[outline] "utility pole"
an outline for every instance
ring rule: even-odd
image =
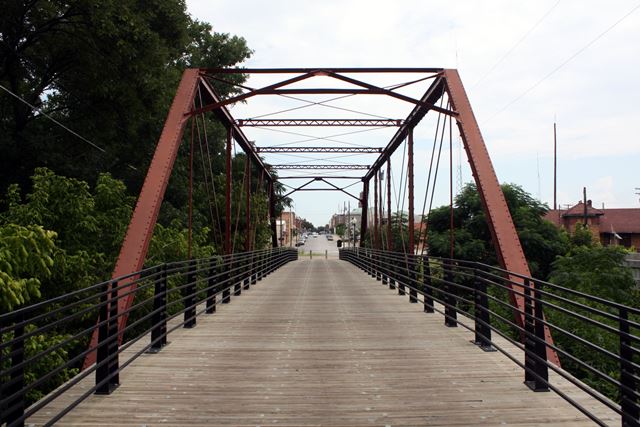
[[[554,187],[553,191],[554,197],[554,210],[558,209],[557,208],[557,147],[556,128],[556,124],[554,121]]]

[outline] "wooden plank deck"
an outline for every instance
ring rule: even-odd
[[[498,352],[485,353],[471,343],[472,334],[462,328],[446,328],[441,314],[423,314],[421,304],[411,304],[345,261],[317,259],[292,262],[218,310],[216,314],[199,316],[197,328],[175,331],[169,338],[170,344],[157,355],[143,355],[121,373],[121,385],[111,396],[91,396],[60,421],[58,425],[172,425],[296,426],[301,425],[357,426],[440,425],[553,425],[572,426],[593,425],[588,419],[554,393],[534,393],[524,386],[522,370]],[[619,425],[619,419],[581,395],[575,394],[577,400],[590,407],[613,425]],[[28,420],[28,424],[40,425],[47,413],[55,413],[59,401]],[[71,392],[64,399],[71,400],[75,393]]]

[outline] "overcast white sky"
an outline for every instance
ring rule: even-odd
[[[578,0],[496,1],[460,0],[448,2],[398,0],[394,1],[326,1],[187,0],[188,10],[194,17],[211,23],[215,31],[244,37],[254,54],[245,67],[432,67],[459,68],[500,182],[516,183],[547,204],[553,205],[553,121],[558,123],[558,204],[574,204],[581,198],[583,185],[596,206],[639,207],[636,187],[640,187],[640,83],[637,78],[640,65],[640,3],[636,0]],[[298,193],[293,197],[297,213],[318,225],[327,223],[331,214],[349,198],[338,192]],[[416,130],[416,172],[417,214],[421,211],[433,133],[434,115]],[[367,96],[365,100],[331,104],[373,113],[384,112],[384,117],[403,118],[411,107]],[[302,104],[266,98],[231,109],[237,119]],[[336,138],[341,142],[384,147],[394,130],[385,129]],[[247,129],[246,134],[259,145],[293,143],[304,138],[261,129]],[[448,202],[448,151],[443,153],[443,167],[436,190],[434,207]],[[456,143],[454,147],[454,171],[460,162],[463,182],[471,180],[469,168]],[[326,108],[275,117],[343,116]],[[327,137],[339,133],[342,129],[290,129]],[[373,157],[338,160],[370,165]],[[270,163],[294,162],[296,158],[266,157]],[[259,78],[250,80],[247,85],[259,88],[266,80]],[[399,172],[403,155],[397,154],[392,167]],[[398,80],[373,82],[381,84],[404,82],[405,75]],[[358,195],[361,185],[350,187]],[[317,102],[326,98],[305,97]],[[324,81],[313,85],[328,86]]]

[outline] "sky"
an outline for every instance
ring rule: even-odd
[[[214,31],[244,37],[254,53],[242,66],[256,68],[305,67],[431,67],[458,68],[500,182],[518,184],[535,197],[553,207],[553,122],[557,122],[558,205],[574,204],[581,199],[583,186],[596,207],[640,207],[640,103],[640,82],[637,77],[640,66],[640,3],[636,0],[548,0],[526,1],[500,0],[459,0],[452,2],[416,0],[376,1],[331,1],[187,0],[188,12],[195,18],[212,23]],[[355,130],[328,128],[279,128],[275,130],[244,128],[247,137],[259,146],[282,144],[385,146],[395,129],[375,129],[348,135],[334,135]],[[359,111],[350,115],[342,110],[318,106],[267,116],[271,118],[360,117],[365,113],[403,119],[413,106],[386,97],[369,95],[334,101],[327,105]],[[343,192],[312,192],[293,193],[294,211],[317,225],[327,224],[332,214],[350,200]],[[416,214],[421,214],[438,114],[429,114],[415,130],[416,172]],[[246,103],[230,107],[234,118],[248,118],[306,104],[281,97],[257,97]],[[433,207],[449,203],[449,152],[447,140],[442,151],[438,180],[433,191]],[[473,178],[456,134],[452,143],[454,193]],[[274,164],[348,162],[371,165],[376,156],[335,157],[320,162],[280,155],[265,155],[267,161]],[[394,183],[393,210],[407,204],[400,180],[403,164],[402,146],[391,160]],[[386,76],[365,76],[364,80],[383,86],[410,80],[414,75]],[[310,87],[347,87],[330,79],[318,78],[300,85]],[[427,81],[403,89],[405,94],[417,97],[427,88]],[[274,81],[259,75],[248,79],[247,86],[259,87]],[[284,130],[331,139],[302,143],[304,137],[280,132]],[[357,181],[345,181],[338,184],[356,184],[348,189],[356,195],[362,190]],[[307,101],[320,102],[333,96],[299,96]],[[281,175],[296,175],[299,171],[280,171]],[[300,185],[307,181],[291,180],[288,185]],[[316,182],[310,188],[327,187]],[[351,199],[351,208],[358,202]]]

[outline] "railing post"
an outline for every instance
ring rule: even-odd
[[[206,306],[205,313],[212,314],[216,312],[216,295],[217,289],[216,280],[217,272],[219,271],[219,267],[215,264],[211,264],[208,271],[207,290]],[[217,263],[217,260],[213,262]]]
[[[259,254],[256,269],[256,279],[257,281],[261,281],[263,279],[264,275],[264,258],[265,250],[262,250]]]
[[[400,277],[402,272],[402,260],[398,261],[396,258],[393,269],[396,274],[397,281],[398,295],[406,295],[405,291],[404,280]]]
[[[165,263],[160,266],[161,271],[160,276],[155,282],[154,287],[154,293],[153,306],[154,314],[152,318],[153,325],[151,335],[151,346],[148,351],[148,353],[158,353],[167,343],[166,329],[167,309],[167,264]]]
[[[369,276],[373,277],[373,260],[372,262],[373,255],[370,248],[366,248],[365,251],[365,271]]]
[[[633,364],[633,356],[634,352],[632,347],[630,325],[628,319],[628,313],[627,308],[619,307],[619,319],[620,361],[620,394],[621,408],[623,413],[622,418],[622,426],[637,426],[640,418],[640,412],[638,406],[638,399],[634,392],[637,392],[637,383],[635,379],[635,370]]]
[[[188,270],[186,278],[187,283],[184,289],[183,297],[184,309],[184,328],[192,328],[196,326],[196,287],[197,289],[196,280],[196,260],[190,260],[188,266]]]
[[[453,292],[457,289],[452,284],[454,279],[453,270],[453,263],[450,259],[443,262],[444,272],[444,288],[445,296],[444,301],[446,302],[445,309],[445,326],[450,327],[457,327],[457,313],[456,309],[457,301]]]
[[[119,385],[119,360],[118,349],[119,345],[118,330],[118,280],[105,283],[101,298],[102,308],[101,306],[97,356],[96,383],[97,387],[95,393],[101,395],[107,395],[112,393]]]
[[[396,281],[395,277],[394,266],[395,254],[391,253],[388,259],[387,264],[388,281],[389,289],[395,289],[396,287]]]
[[[234,296],[240,296],[242,291],[242,283],[243,279],[242,278],[243,270],[242,259],[236,261],[237,267],[236,266],[237,273],[234,273],[235,278],[234,281]]]
[[[110,368],[110,382],[115,390],[119,385],[119,344],[123,336],[119,336],[118,326],[119,314],[119,305],[118,292],[119,282],[115,280],[111,282],[111,293],[109,311],[109,335],[111,340],[108,345],[110,361],[108,364]]]
[[[386,254],[387,253],[383,254],[383,261],[382,261],[380,266],[381,270],[381,281],[383,285],[387,285],[389,284],[388,275],[388,267]]]
[[[251,270],[252,256],[248,254],[245,254],[245,265],[243,270],[244,272],[244,289],[247,290],[250,288]]]
[[[409,290],[410,297],[409,299],[410,303],[418,303],[417,292],[417,277],[415,257],[413,253],[408,255],[407,263],[409,282],[410,292]]]
[[[485,351],[496,351],[491,342],[491,332],[490,321],[489,304],[486,281],[479,276],[483,272],[477,268],[474,271],[474,303],[475,337],[474,344],[475,344]]]
[[[537,392],[550,390],[545,383],[548,379],[548,369],[546,365],[546,351],[544,331],[544,324],[542,320],[542,304],[538,291],[535,296],[532,293],[532,288],[530,279],[524,278],[524,287],[525,335],[525,384],[532,390]]]
[[[24,357],[25,349],[23,336],[24,334],[24,325],[19,326],[14,326],[14,343],[10,346],[11,356],[11,367],[15,369],[10,374],[9,384],[3,384],[2,388],[6,390],[0,395],[0,399],[6,396],[15,396],[7,401],[6,408],[0,408],[3,415],[0,419],[0,425],[4,425],[4,421],[8,425],[24,427],[24,420],[18,421],[23,417],[25,408],[25,393],[18,393],[25,387],[24,370]],[[22,316],[17,316],[13,325],[22,323],[24,320]]]
[[[434,311],[433,289],[432,284],[432,280],[430,266],[430,262],[428,256],[422,256],[423,272],[423,280],[422,287],[424,294],[424,300],[423,307],[425,313],[433,313]]]
[[[223,291],[222,292],[222,304],[229,304],[231,299],[230,290],[231,283],[230,279],[232,262],[232,257],[227,257],[226,262],[223,261],[222,287]]]
[[[258,257],[255,251],[253,251],[251,257],[251,262],[250,275],[251,273],[250,284],[254,286],[257,282],[258,272],[257,274],[258,268]]]

